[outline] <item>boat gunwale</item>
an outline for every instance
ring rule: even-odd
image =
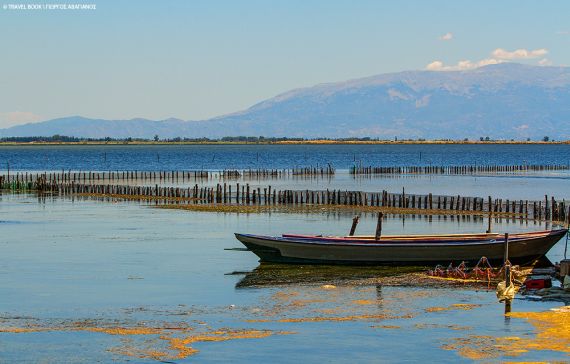
[[[338,238],[312,237],[314,238],[293,238],[269,236],[235,233],[237,239],[241,241],[240,236],[250,238],[278,243],[308,245],[334,246],[355,247],[389,247],[393,246],[422,247],[466,245],[471,246],[504,244],[504,239],[482,239],[438,241],[422,240],[417,239],[413,240],[401,240],[397,241],[391,240],[381,240],[369,242],[365,240]],[[561,237],[568,232],[568,229],[558,229],[556,230],[548,230],[533,234],[527,234],[523,237],[517,238],[515,233],[513,239],[509,238],[510,243],[515,243],[528,242],[533,240],[542,239],[552,236],[560,235]]]
[[[501,238],[505,235],[498,233],[468,233],[464,234],[460,233],[454,234],[421,234],[399,235],[382,235],[380,239],[406,240],[417,239],[455,239],[460,238],[465,239],[488,238],[496,237]],[[376,240],[374,235],[335,236],[317,235],[291,234],[282,234],[283,238],[329,239],[346,240]],[[567,229],[558,229],[554,230],[544,230],[518,233],[510,234],[509,239],[515,239],[522,237],[541,235],[548,235],[554,232],[558,232]]]

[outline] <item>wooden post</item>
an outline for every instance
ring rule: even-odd
[[[352,225],[349,234],[349,236],[353,236],[355,232],[357,225],[359,221],[359,216],[355,216],[353,219]]]
[[[378,215],[378,219],[377,224],[375,235],[375,240],[379,240],[381,236],[382,226],[383,213],[381,211]]]
[[[505,233],[504,240],[504,263],[505,265],[508,261],[509,251],[508,252],[509,246],[509,241],[508,243],[509,234],[507,233]],[[508,285],[508,282],[507,283]]]
[[[488,228],[486,232],[487,234],[491,233],[492,229],[492,213],[493,212],[489,211],[488,218]]]

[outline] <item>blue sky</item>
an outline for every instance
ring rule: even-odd
[[[488,63],[510,61],[558,66],[570,64],[570,1],[400,1],[234,0],[138,1],[116,0],[108,1],[95,0],[84,2],[96,4],[96,10],[20,10],[0,9],[0,127],[70,115],[115,119],[142,117],[153,119],[173,117],[191,120],[203,119],[244,109],[262,100],[294,88],[391,72],[431,68],[440,71],[471,68]],[[3,5],[29,2],[4,0]]]

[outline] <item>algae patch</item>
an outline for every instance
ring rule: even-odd
[[[565,307],[561,309],[555,309],[544,312],[513,312],[507,315],[512,318],[525,319],[535,328],[535,337],[518,337],[514,336],[508,337],[479,336],[471,335],[466,337],[453,339],[448,343],[441,347],[446,350],[456,350],[460,356],[471,359],[479,359],[496,358],[504,356],[515,357],[530,351],[554,351],[566,354],[570,356],[570,332],[568,328],[570,325],[570,310]]]
[[[116,326],[105,322],[94,320],[87,320],[76,322],[67,322],[63,321],[52,325],[46,325],[0,326],[0,333],[8,333],[21,334],[39,332],[83,332],[98,333],[120,337],[120,345],[109,349],[109,352],[125,356],[158,360],[183,359],[200,351],[191,345],[202,342],[215,342],[239,339],[260,339],[276,334],[292,334],[292,332],[249,329],[237,329],[223,328],[215,330],[198,331],[184,323],[176,324],[166,324],[162,326],[148,327],[141,325],[128,326],[124,325]]]
[[[452,304],[452,305],[444,307],[429,307],[424,310],[427,312],[436,312],[454,310],[471,310],[475,308],[483,306],[480,304]]]

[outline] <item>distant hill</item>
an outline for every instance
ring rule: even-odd
[[[145,119],[115,120],[94,119],[86,118],[79,116],[72,116],[45,121],[15,126],[7,129],[0,129],[0,136],[6,137],[11,136],[17,137],[28,136],[44,136],[61,135],[92,138],[103,138],[107,137],[118,138],[146,138],[150,139],[157,135],[161,137],[173,137],[189,135],[197,130],[195,130],[189,126],[192,122],[185,121],[177,119],[169,119],[162,121],[156,121]]]
[[[55,134],[84,137],[151,138],[156,134],[162,138],[185,137],[216,137],[244,135],[260,136],[319,137],[369,137],[385,139],[401,138],[449,138],[456,139],[485,137],[498,138],[541,138],[548,135],[552,139],[570,139],[570,67],[543,67],[506,63],[465,71],[414,71],[386,74],[342,82],[323,84],[287,92],[254,105],[246,110],[202,121],[186,121],[175,119],[156,121],[143,119],[121,120],[107,120],[89,119],[76,116],[17,126],[0,130],[0,136],[50,136]]]

